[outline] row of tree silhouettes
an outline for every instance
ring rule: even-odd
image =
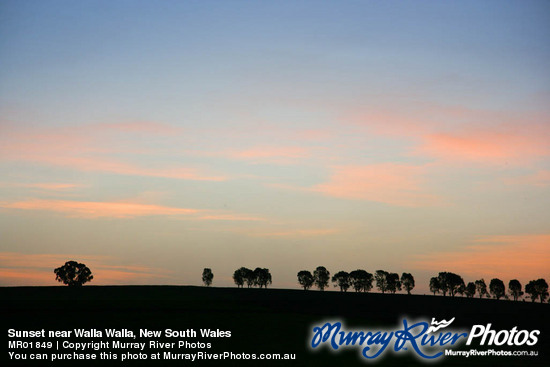
[[[377,270],[374,275],[364,270],[355,270],[351,272],[339,271],[330,278],[330,273],[325,267],[320,266],[312,273],[306,270],[299,271],[297,275],[299,284],[306,290],[310,289],[314,285],[322,291],[329,285],[329,278],[333,282],[335,287],[339,287],[341,291],[345,292],[351,287],[357,292],[369,292],[373,287],[373,281],[381,293],[395,293],[403,288],[409,295],[415,286],[414,277],[409,273],[403,273],[400,278],[397,273],[393,273],[382,270]],[[440,272],[437,277],[430,278],[430,289],[434,294],[441,293],[444,297],[448,294],[452,297],[458,294],[471,298],[478,294],[480,298],[492,296],[497,299],[504,298],[509,299],[503,280],[495,278],[490,281],[488,290],[484,279],[477,280],[466,285],[463,279],[460,275],[450,272]],[[543,278],[536,280],[531,280],[525,287],[524,293],[521,283],[516,279],[509,281],[508,290],[511,297],[516,301],[525,293],[529,294],[532,302],[539,300],[542,304],[549,295],[547,282]]]
[[[353,288],[357,292],[369,292],[373,287],[373,282],[375,282],[377,288],[383,293],[394,293],[404,288],[408,295],[415,286],[415,281],[413,276],[409,273],[403,273],[400,278],[397,273],[392,273],[382,270],[377,270],[374,275],[362,269],[355,270],[349,273],[345,271],[339,271],[330,278],[330,273],[324,266],[319,266],[314,270],[313,275],[310,271],[304,270],[299,271],[297,275],[299,284],[306,290],[310,289],[314,285],[322,291],[329,286],[329,279],[333,282],[335,287],[339,287],[341,291],[346,292],[349,288]]]
[[[241,288],[243,288],[245,283],[248,288],[257,286],[260,288],[267,288],[267,284],[272,284],[272,277],[270,273],[269,269],[263,268],[257,268],[253,270],[249,269],[245,267],[242,267],[234,271],[233,278],[236,285]]]
[[[430,278],[430,291],[435,294],[440,293],[445,297],[448,293],[452,298],[457,294],[465,295],[466,297],[473,298],[477,294],[480,298],[492,296],[497,299],[503,298],[508,299],[504,282],[500,279],[496,278],[491,279],[488,289],[484,279],[477,280],[466,284],[461,276],[457,274],[449,272],[440,272],[437,277]],[[543,278],[536,280],[532,280],[525,286],[524,293],[521,283],[516,279],[510,280],[508,284],[508,291],[511,297],[516,301],[526,292],[534,303],[538,298],[542,304],[549,295],[547,281]]]
[[[373,274],[361,269],[350,272],[340,271],[330,277],[330,273],[324,266],[318,266],[313,273],[304,269],[297,273],[298,282],[305,291],[315,285],[321,291],[328,287],[330,281],[344,293],[350,288],[358,292],[368,292],[372,290],[374,283],[381,293],[395,293],[404,289],[409,295],[415,286],[414,277],[409,273],[404,273],[400,276],[396,273],[378,270]],[[471,298],[477,295],[481,298],[492,296],[497,299],[504,298],[509,299],[504,282],[497,278],[491,280],[488,288],[484,279],[477,280],[466,284],[460,275],[450,272],[441,272],[436,276],[431,278],[429,284],[430,290],[435,295],[439,293],[453,297],[458,294]],[[67,261],[64,265],[54,270],[56,280],[70,286],[80,286],[92,280],[93,276],[90,269],[84,264],[73,261]],[[233,279],[238,288],[243,288],[246,283],[248,288],[253,287],[267,288],[272,282],[272,277],[268,268],[257,268],[253,270],[242,267],[234,271]],[[521,284],[516,278],[508,283],[508,292],[515,302],[526,292],[534,303],[537,299],[543,303],[549,295],[547,282],[543,279],[531,280],[523,289]],[[201,281],[208,287],[213,283],[214,274],[210,268],[204,268]]]

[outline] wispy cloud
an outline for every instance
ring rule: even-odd
[[[142,216],[167,215],[185,215],[199,213],[201,210],[184,208],[177,208],[158,205],[144,204],[132,202],[102,202],[80,201],[56,200],[28,199],[30,200],[11,202],[0,202],[0,208],[27,210],[51,211],[65,214],[72,217],[98,218],[102,217],[121,218],[132,218]]]
[[[113,159],[90,157],[50,156],[37,156],[32,158],[32,161],[44,163],[57,166],[72,168],[81,171],[88,171],[103,172],[124,175],[139,176],[160,177],[176,179],[204,181],[224,181],[228,178],[224,176],[213,176],[204,174],[193,168],[179,167],[173,167],[165,169],[147,168]]]
[[[517,164],[522,164],[550,156],[550,145],[546,142],[550,141],[550,116],[544,112],[525,114],[507,114],[501,111],[479,110],[456,106],[443,106],[435,104],[425,104],[421,106],[404,110],[376,110],[365,113],[358,113],[346,119],[345,123],[363,129],[365,133],[392,139],[408,139],[410,147],[409,155],[429,158],[446,163]]]
[[[66,190],[70,190],[82,187],[83,186],[78,184],[64,183],[34,183],[32,184],[21,184],[20,186],[24,187],[41,189],[45,190],[62,191]]]
[[[480,237],[461,250],[446,252],[439,252],[419,255],[410,263],[414,268],[424,270],[433,270],[435,274],[440,271],[452,271],[472,279],[476,277],[511,279],[516,278],[526,280],[536,279],[550,275],[550,234],[529,234],[527,235],[511,235],[489,236]]]
[[[70,191],[79,188],[83,187],[85,185],[70,183],[58,183],[52,182],[30,183],[4,182],[0,182],[0,187],[21,188],[39,189],[40,190],[60,192],[61,191]]]
[[[200,209],[171,207],[167,206],[151,204],[146,204],[136,200],[128,201],[103,202],[89,201],[57,200],[41,199],[34,198],[21,201],[7,202],[0,202],[0,208],[15,210],[27,210],[32,211],[55,212],[70,217],[87,218],[91,219],[98,218],[119,218],[119,219],[149,216],[167,216],[174,217],[178,219],[208,221],[265,221],[262,217],[233,213],[225,211]]]
[[[442,199],[422,188],[423,176],[426,171],[426,166],[420,166],[392,163],[377,164],[361,166],[344,166],[334,167],[332,175],[328,182],[314,186],[309,190],[329,196],[347,199],[355,199],[386,203],[391,205],[413,207],[438,205],[442,203]]]
[[[441,160],[458,162],[462,161],[495,164],[519,164],[540,157],[550,156],[550,145],[546,142],[550,141],[550,134],[543,136],[511,131],[505,131],[501,132],[484,130],[474,128],[452,133],[426,134],[423,138],[423,142],[413,150],[412,154],[433,157]]]
[[[227,180],[225,176],[208,174],[196,167],[176,165],[167,165],[161,161],[155,168],[146,167],[128,160],[121,159],[118,154],[125,153],[138,158],[141,154],[153,153],[144,148],[143,139],[151,140],[151,132],[157,132],[160,136],[173,137],[169,134],[181,129],[161,124],[147,123],[130,123],[128,124],[99,124],[80,127],[53,128],[48,130],[28,132],[14,127],[6,129],[0,138],[0,159],[5,161],[28,162],[73,169],[79,171],[86,171],[103,172],[124,175],[159,177],[188,180],[219,181]],[[144,133],[141,137],[135,138],[135,132]],[[125,139],[119,138],[121,133]]]

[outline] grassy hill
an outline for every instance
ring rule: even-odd
[[[444,357],[435,364],[443,366],[482,365],[516,366],[522,364],[530,366],[550,366],[550,306],[546,304],[432,296],[349,293],[270,289],[211,288],[183,286],[86,286],[79,289],[64,287],[12,287],[0,288],[3,343],[4,347],[2,365],[30,366],[52,365],[48,362],[10,360],[7,351],[7,330],[11,328],[18,330],[56,330],[126,328],[138,334],[140,329],[158,330],[217,329],[231,331],[231,338],[185,338],[190,342],[212,343],[207,352],[259,353],[296,353],[296,360],[278,362],[234,360],[193,362],[193,364],[222,366],[231,365],[332,366],[361,366],[374,363],[360,357],[358,348],[332,353],[325,348],[313,351],[308,348],[312,327],[330,320],[341,320],[346,326],[362,330],[397,329],[403,316],[410,320],[450,319],[455,317],[454,328],[463,328],[469,331],[473,325],[491,323],[493,330],[510,329],[516,326],[520,330],[540,330],[539,342],[533,347],[520,347],[515,349],[539,350],[539,357]],[[375,365],[424,365],[411,353],[391,354],[388,350]],[[148,366],[181,365],[191,362],[174,360],[121,362],[102,360],[88,365],[144,365]],[[132,342],[146,341],[137,337],[124,340]],[[166,338],[161,341],[178,342],[179,338]],[[492,348],[510,350],[514,347],[503,346]],[[71,361],[54,365],[75,364]],[[93,339],[72,339],[81,342]]]

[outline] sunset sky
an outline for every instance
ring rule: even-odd
[[[53,269],[72,259],[89,265],[95,277],[91,284],[201,284],[202,268],[213,268],[215,286],[232,286],[232,272],[241,266],[270,268],[275,288],[298,288],[296,273],[323,265],[332,273],[358,269],[413,273],[418,286],[412,293],[427,293],[429,278],[441,271],[457,272],[468,282],[481,278],[519,279],[522,283],[543,277],[550,281],[550,2],[546,1],[256,1],[0,1],[0,285],[56,285]]]

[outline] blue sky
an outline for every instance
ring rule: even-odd
[[[456,271],[470,281],[482,277],[520,278],[548,277],[549,245],[550,124],[549,120],[550,6],[546,1],[474,2],[402,2],[346,1],[342,2],[152,1],[3,1],[0,5],[0,145],[0,214],[4,238],[0,245],[0,284],[52,284],[49,268],[71,256],[95,266],[97,284],[199,284],[202,267],[212,267],[217,285],[230,285],[232,271],[241,266],[270,268],[277,287],[295,287],[297,271],[323,265],[332,271],[362,269],[412,272],[422,285],[437,271]],[[517,273],[501,272],[509,258],[518,259]]]

